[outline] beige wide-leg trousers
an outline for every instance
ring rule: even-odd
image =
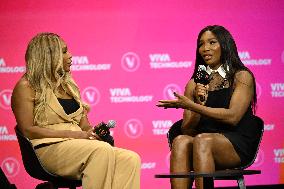
[[[78,139],[72,139],[37,149],[36,152],[38,155],[45,168],[51,172],[61,176],[76,179],[82,179],[82,185],[83,189],[140,189],[140,171],[141,161],[139,155],[134,152],[124,149],[113,147],[107,143],[98,140]]]

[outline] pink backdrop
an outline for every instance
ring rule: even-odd
[[[35,1],[19,0],[13,1],[5,0],[0,3],[0,144],[1,151],[0,158],[0,165],[11,182],[24,189],[33,188],[39,181],[30,177],[24,170],[18,145],[13,128],[16,123],[10,107],[11,92],[16,82],[21,76],[25,70],[24,55],[29,40],[37,33],[47,31],[57,33],[65,39],[73,56],[73,75],[81,89],[84,100],[90,104],[92,109],[89,116],[92,123],[112,119],[117,120],[117,127],[112,130],[117,146],[134,150],[140,154],[142,159],[142,165],[141,188],[170,188],[168,179],[155,179],[153,174],[168,172],[169,166],[169,151],[166,137],[166,133],[171,125],[183,116],[181,110],[169,110],[159,109],[155,105],[159,99],[172,98],[172,90],[182,92],[193,71],[197,34],[205,26],[211,24],[217,24],[225,26],[232,34],[236,41],[240,55],[243,61],[254,73],[257,81],[258,103],[257,115],[263,118],[265,125],[265,132],[257,159],[251,169],[261,169],[262,175],[250,176],[246,178],[247,185],[284,183],[284,148],[283,131],[284,121],[282,108],[284,104],[284,80],[283,76],[284,62],[284,36],[283,17],[284,3],[280,1],[232,1],[222,0],[214,1],[184,0],[172,1],[168,0],[144,1],[123,0],[85,1]],[[217,186],[236,185],[230,181],[219,181]]]

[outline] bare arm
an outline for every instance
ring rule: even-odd
[[[165,107],[178,107],[190,110],[200,114],[231,125],[236,125],[240,120],[246,111],[250,104],[254,94],[254,83],[252,75],[246,71],[241,71],[235,74],[235,78],[234,85],[235,83],[235,88],[231,98],[230,104],[228,109],[224,108],[214,108],[203,106],[194,102],[186,97],[181,95],[175,95],[179,98],[176,100],[169,100],[171,101],[164,100],[160,101],[161,104],[158,104],[158,106]]]
[[[34,110],[34,101],[35,91],[31,87],[26,79],[22,78],[17,84],[14,89],[12,95],[11,103],[13,112],[15,116],[18,127],[23,134],[30,139],[41,138],[88,138],[89,134],[85,131],[79,131],[59,130],[55,130],[34,126],[33,122],[34,116],[33,112]]]
[[[91,139],[103,140],[93,131],[94,129],[92,125],[91,125],[88,119],[87,112],[88,114],[87,110],[84,110],[84,114],[81,119],[79,125],[84,132],[85,130],[88,134],[88,138]]]
[[[190,109],[191,109],[204,115],[225,123],[227,123],[231,125],[236,125],[240,120],[247,110],[250,104],[254,94],[254,89],[253,91],[254,84],[252,75],[249,72],[245,71],[241,71],[237,73],[236,72],[235,78],[234,85],[235,83],[235,88],[231,98],[229,107],[228,109],[222,108],[215,108],[205,107],[197,104],[191,103],[191,105]]]
[[[185,109],[183,113],[183,119],[182,128],[182,132],[185,134],[191,135],[193,130],[198,123],[200,119],[200,114],[190,110],[186,109]],[[195,83],[193,80],[190,80],[187,84],[185,90],[184,96],[185,96],[192,101],[194,101],[194,92],[196,84]]]
[[[84,110],[84,114],[81,119],[79,125],[83,131],[88,131],[93,128],[88,119],[87,112],[87,110]]]

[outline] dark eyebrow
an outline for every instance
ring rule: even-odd
[[[217,40],[218,41],[216,37],[213,37],[211,38],[206,39],[209,41],[212,40]],[[201,40],[200,38],[199,42],[201,42],[205,40]]]

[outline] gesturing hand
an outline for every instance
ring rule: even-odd
[[[174,96],[177,97],[176,99],[172,100],[159,100],[157,105],[158,107],[171,108],[180,108],[187,109],[189,108],[189,104],[191,103],[190,99],[189,99],[185,96],[177,94],[179,93],[174,92]]]

